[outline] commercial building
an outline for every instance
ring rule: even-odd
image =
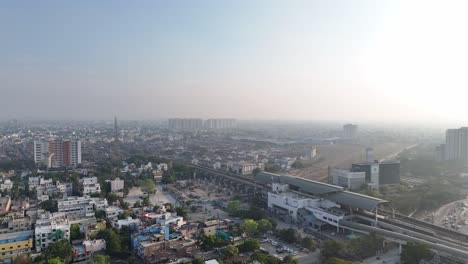
[[[400,184],[400,161],[389,161],[383,162],[375,161],[373,162],[369,162],[352,164],[351,172],[365,172],[365,179],[367,184],[374,187],[378,187],[382,185],[387,185]]]
[[[387,201],[373,197],[368,196],[347,191],[342,187],[311,180],[285,175],[281,175],[265,172],[256,174],[255,179],[257,183],[271,187],[267,194],[269,210],[284,220],[298,223],[315,228],[328,224],[339,228],[340,220],[346,220],[353,217],[349,213],[353,210],[361,210],[372,211],[377,210],[378,206],[383,203],[387,203]]]
[[[449,129],[446,131],[445,154],[445,160],[453,160],[468,161],[468,127],[464,127],[457,129]]]
[[[364,172],[353,172],[349,170],[345,170],[333,168],[329,168],[329,178],[331,183],[335,185],[341,186],[347,189],[351,190],[355,190],[360,189],[362,185],[366,183],[366,173]]]
[[[343,126],[343,137],[346,138],[355,138],[357,137],[358,127],[359,126],[351,124],[347,124]]]
[[[29,230],[25,231],[15,232],[0,234],[0,260],[12,259],[21,254],[26,254],[30,253],[33,247],[33,230]]]
[[[53,139],[48,141],[34,141],[34,160],[36,164],[41,164],[45,165],[50,168],[70,167],[74,167],[81,163],[81,140],[73,140]]]
[[[168,127],[169,129],[178,130],[195,130],[202,129],[203,127],[203,121],[202,119],[194,118],[174,118],[168,120]]]

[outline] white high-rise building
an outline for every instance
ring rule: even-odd
[[[457,160],[468,161],[468,127],[464,127],[457,129],[448,129],[446,132],[445,157],[446,160]]]

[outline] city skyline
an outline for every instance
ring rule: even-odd
[[[465,47],[468,41],[461,33],[466,20],[462,11],[466,5],[461,1],[450,1],[441,7],[435,2],[403,1],[344,1],[334,4],[317,1],[298,1],[293,4],[267,1],[238,1],[232,4],[208,1],[180,4],[149,1],[127,4],[83,1],[72,3],[45,1],[30,3],[15,1],[2,4],[0,30],[5,40],[0,47],[0,80],[2,97],[7,98],[0,107],[0,119],[23,118],[101,120],[116,115],[126,119],[149,119],[179,117],[298,120],[364,121],[453,123],[462,125],[466,119],[463,108],[467,82],[462,70],[468,55]]]

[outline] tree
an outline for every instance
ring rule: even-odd
[[[230,257],[235,256],[239,254],[239,250],[236,246],[232,245],[228,245],[223,251],[226,256]]]
[[[98,219],[104,219],[106,215],[105,211],[103,210],[96,210],[95,213],[95,217]]]
[[[227,211],[229,215],[237,215],[238,211],[239,213],[240,205],[240,201],[238,200],[232,200],[234,201],[229,201],[227,204]]]
[[[326,259],[324,263],[325,264],[353,264],[353,263],[339,258],[333,257]]]
[[[199,258],[196,258],[190,263],[195,264],[205,264],[205,261],[203,259]]]
[[[290,228],[289,229],[285,229],[279,230],[279,235],[281,239],[289,243],[296,243],[298,238],[294,229]]]
[[[257,222],[258,226],[258,231],[261,233],[266,233],[268,231],[272,230],[273,227],[271,222],[266,219],[262,219]]]
[[[294,259],[291,255],[288,255],[284,257],[283,262],[285,264],[298,264],[298,260]]]
[[[60,258],[58,257],[54,257],[56,258],[52,258],[47,261],[47,264],[64,264]]]
[[[253,252],[259,249],[260,248],[260,244],[258,240],[256,239],[246,239],[239,247],[240,251],[243,252]]]
[[[257,222],[251,219],[246,219],[242,225],[242,230],[248,234],[250,236],[251,236],[258,232],[258,226]]]
[[[110,256],[100,255],[96,255],[93,260],[93,264],[111,264]]]
[[[121,246],[120,239],[118,235],[114,230],[115,229],[104,229],[106,230],[101,230],[99,233],[99,237],[103,238],[106,242],[106,253],[112,256],[119,255],[121,252]]]
[[[143,200],[142,204],[144,207],[148,207],[152,206],[152,204],[148,196],[147,196],[143,198]]]
[[[58,205],[57,200],[48,200],[44,201],[40,204],[41,208],[42,209],[50,212],[53,213],[58,211]]]
[[[315,242],[312,238],[308,237],[304,237],[301,242],[302,247],[306,248],[310,250],[313,250],[315,247]]]
[[[332,240],[329,240],[324,243],[321,253],[322,255],[325,259],[338,256],[342,253],[344,246],[342,243]]]
[[[73,246],[68,243],[68,241],[64,240],[60,240],[49,245],[44,252],[45,258],[49,260],[57,257],[62,260],[66,263],[70,263],[71,262],[74,251]]]
[[[156,190],[156,186],[153,180],[151,179],[145,179],[141,184],[142,187],[141,188],[143,192],[148,192],[146,193],[151,194],[155,192]]]
[[[186,208],[184,207],[176,207],[175,210],[178,216],[180,216],[184,218],[187,218],[188,214],[188,212]]]
[[[72,224],[70,227],[70,239],[73,240],[81,239],[82,237],[82,235],[80,229],[80,225],[78,224]]]
[[[401,258],[402,262],[407,264],[418,263],[422,260],[431,258],[432,254],[428,245],[426,244],[410,242],[403,247],[402,255],[401,253]]]

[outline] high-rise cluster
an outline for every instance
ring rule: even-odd
[[[44,141],[38,140],[34,142],[34,160],[36,164],[41,164],[46,166],[49,168],[74,167],[81,163],[81,140],[75,140],[50,139],[52,140]]]
[[[237,123],[235,119],[212,119],[204,120],[197,118],[174,118],[168,120],[168,128],[175,130],[189,130],[212,129],[228,129],[236,127]]]

